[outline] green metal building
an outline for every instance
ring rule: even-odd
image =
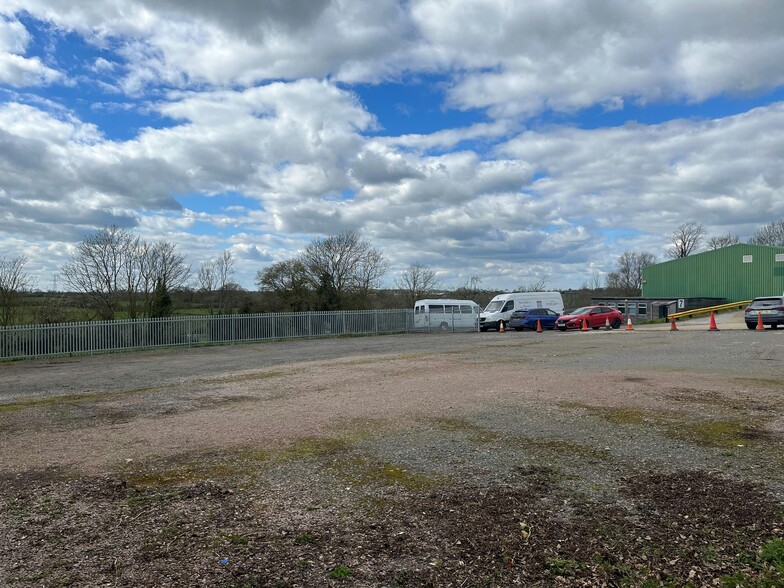
[[[759,296],[784,295],[784,247],[743,244],[737,244],[715,250],[696,254],[646,267],[642,273],[642,296],[646,298],[680,299],[693,298],[722,298],[729,302],[748,300]]]

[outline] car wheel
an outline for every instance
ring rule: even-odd
[[[771,323],[771,329],[776,329],[778,328],[778,324],[777,323],[773,323],[772,325]]]
[[[521,327],[515,327],[514,330],[519,332],[524,330],[523,329],[522,327]]]
[[[612,328],[615,329],[619,329],[622,323],[621,319],[620,319],[616,317],[613,321],[611,325]]]

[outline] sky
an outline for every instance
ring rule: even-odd
[[[541,283],[561,291],[605,278],[623,251],[650,252],[663,262],[669,234],[682,222],[700,222],[710,237],[731,233],[745,240],[763,225],[784,216],[784,3],[777,0],[225,0],[4,0],[0,5],[0,258],[28,257],[27,270],[43,291],[58,286],[57,274],[80,240],[103,227],[117,224],[148,240],[175,242],[195,270],[228,249],[236,260],[236,281],[253,291],[257,273],[273,263],[295,257],[314,239],[354,230],[384,253],[390,267],[382,285],[389,288],[413,262],[435,269],[445,290],[479,277],[483,288],[505,290]]]

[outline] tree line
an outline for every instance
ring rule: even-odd
[[[77,244],[69,260],[59,270],[63,282],[80,297],[82,306],[98,319],[111,320],[121,314],[129,318],[170,316],[174,309],[173,295],[198,297],[198,304],[210,314],[226,314],[236,307],[245,291],[235,280],[236,260],[228,249],[194,270],[175,244],[163,241],[150,243],[122,228],[111,226],[100,229]],[[316,239],[297,257],[272,264],[256,273],[256,285],[264,300],[261,311],[296,311],[361,309],[402,304],[410,309],[418,299],[445,296],[473,300],[485,305],[498,291],[481,288],[481,277],[472,276],[451,292],[444,288],[435,270],[419,262],[412,263],[397,278],[393,296],[384,296],[379,287],[389,265],[385,255],[352,230]],[[603,279],[597,272],[576,291],[569,291],[575,305],[585,304],[593,294],[635,296],[641,293],[643,268],[656,262],[656,256],[648,252],[625,251],[617,258],[614,270]],[[36,286],[26,270],[28,257],[7,258],[0,255],[0,326],[18,325],[24,300]],[[711,250],[739,243],[741,238],[730,233],[707,238],[704,225],[688,221],[669,234],[665,258],[680,258],[699,252],[703,247]],[[784,246],[784,218],[763,226],[746,241],[751,244]],[[38,322],[58,322],[57,304],[50,300],[40,308]],[[541,291],[550,289],[546,279],[519,285],[517,291]],[[250,313],[252,306],[247,295],[241,309]]]

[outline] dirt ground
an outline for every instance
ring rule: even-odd
[[[327,339],[0,363],[0,585],[17,586],[558,586],[775,586],[784,583],[784,352],[783,331],[746,331],[665,330],[408,335]]]

